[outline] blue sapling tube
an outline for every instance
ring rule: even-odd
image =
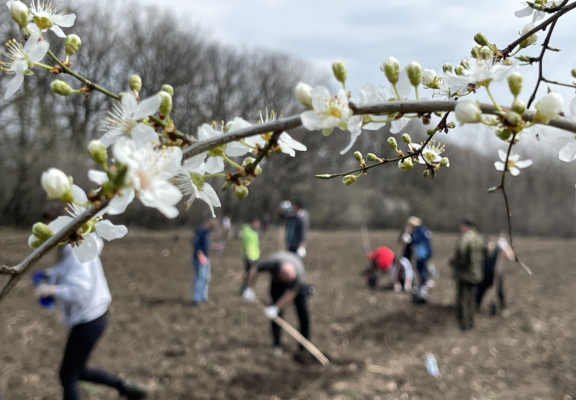
[[[43,284],[47,284],[48,280],[48,277],[45,271],[35,271],[32,275],[32,280],[35,287],[37,287]],[[53,309],[55,306],[55,300],[53,296],[45,296],[38,299],[40,306],[49,309]]]

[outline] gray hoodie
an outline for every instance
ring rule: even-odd
[[[54,267],[47,270],[49,282],[55,286],[55,298],[61,309],[63,324],[68,328],[97,319],[105,313],[111,301],[111,296],[99,256],[86,263],[80,263],[74,254],[71,245],[65,245],[62,249],[61,257]],[[101,238],[97,238],[98,246],[101,251],[102,245]]]

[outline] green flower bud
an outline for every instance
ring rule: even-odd
[[[517,72],[514,72],[507,77],[507,80],[510,92],[512,93],[515,98],[520,94],[522,87],[523,83],[523,79],[521,74]]]
[[[29,10],[27,6],[20,1],[13,1],[11,5],[9,10],[11,18],[18,24],[20,28],[26,28],[28,24]]]
[[[515,100],[512,104],[511,110],[521,115],[523,115],[526,109],[526,106],[524,102],[520,100]]]
[[[45,242],[34,235],[31,235],[28,240],[28,245],[32,248],[37,248],[41,246],[41,245]]]
[[[427,130],[427,134],[430,136],[431,136],[437,133],[437,129],[435,128],[431,128]]]
[[[450,163],[448,158],[447,157],[443,157],[440,162],[440,166],[449,167]]]
[[[345,67],[342,61],[337,61],[332,64],[332,67],[335,78],[344,85],[346,81],[347,76],[347,72]]]
[[[403,133],[401,137],[404,143],[409,144],[412,142],[411,139],[410,135],[407,133]]]
[[[446,126],[446,127],[450,129],[454,129],[456,127],[456,123],[453,121],[449,122],[448,122]]]
[[[174,90],[172,86],[168,84],[164,84],[161,89],[161,90],[166,92],[169,93],[172,97],[174,94]]]
[[[480,52],[480,58],[484,60],[487,60],[491,58],[493,53],[492,52],[491,50],[487,48],[483,48]]]
[[[130,77],[129,82],[129,86],[130,90],[134,91],[139,92],[142,86],[142,81],[140,76],[136,74],[134,74]]]
[[[342,181],[345,185],[349,186],[355,182],[357,178],[356,176],[352,175],[347,175],[343,177]]]
[[[51,228],[49,228],[46,224],[38,222],[39,223],[34,224],[32,230],[33,235],[37,238],[43,242],[47,240],[54,235],[54,233]]]
[[[522,120],[522,116],[519,114],[513,111],[508,111],[505,116],[506,121],[511,125],[515,126],[519,124]]]
[[[451,64],[449,63],[445,63],[442,67],[444,73],[448,72],[452,72],[453,70],[453,68]]]
[[[239,199],[243,199],[247,197],[249,193],[249,191],[247,187],[245,186],[234,186],[234,193],[235,197]]]
[[[386,77],[391,84],[395,85],[399,79],[400,67],[399,63],[397,59],[393,57],[389,57],[384,63],[382,69]]]
[[[460,67],[461,66],[465,69],[470,69],[470,65],[468,59],[462,59],[460,63]]]
[[[172,109],[172,96],[169,92],[162,90],[158,93],[162,100],[159,110],[160,114],[164,116],[169,116],[170,113]]]
[[[521,56],[515,57],[519,60],[525,62],[530,62],[530,58],[529,57],[524,55],[519,55]]]
[[[476,59],[482,58],[480,53],[482,48],[481,46],[474,46],[471,50],[471,56]]]
[[[72,56],[73,55],[78,51],[82,44],[82,42],[79,36],[74,34],[71,34],[66,37],[65,42],[65,52],[68,56]]]
[[[374,154],[372,153],[368,153],[367,156],[367,160],[370,161],[381,161],[381,159]]]
[[[496,131],[496,136],[501,139],[501,140],[506,141],[510,138],[512,134],[508,129],[504,128],[498,128]]]
[[[411,158],[405,158],[407,159],[400,160],[398,164],[400,170],[405,171],[407,171],[414,167],[413,162]]]
[[[463,75],[464,71],[464,67],[463,67],[461,65],[457,66],[454,70],[455,74],[461,76]]]
[[[94,160],[94,161],[100,165],[103,165],[107,163],[107,152],[106,148],[103,143],[97,140],[92,140],[88,147],[88,151],[91,156]]]
[[[487,37],[482,33],[477,33],[474,37],[474,41],[481,46],[489,46],[490,42],[489,44]]]
[[[412,85],[416,87],[421,83],[422,73],[422,69],[420,65],[416,62],[411,62],[406,68],[406,70],[409,80]]]
[[[397,142],[395,138],[391,137],[390,136],[387,140],[387,144],[391,149],[396,151],[397,149]]]
[[[576,78],[576,68],[574,68],[571,70],[571,74],[573,78]]]
[[[355,159],[359,162],[362,162],[363,161],[363,157],[362,153],[358,152],[360,151],[355,151],[353,155]]]
[[[242,166],[246,166],[256,161],[255,158],[251,157],[246,157],[248,158],[245,158],[242,164]],[[259,164],[258,164],[255,169],[254,172],[257,176],[258,175],[262,172],[262,169]]]
[[[65,82],[61,80],[54,80],[51,84],[51,88],[54,93],[62,96],[66,96],[70,95],[73,91],[73,89]]]

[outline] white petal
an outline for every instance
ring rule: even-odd
[[[114,197],[110,202],[108,207],[105,208],[105,213],[109,215],[118,215],[124,213],[129,204],[134,200],[135,196],[135,191],[132,187],[121,190],[119,194]]]
[[[60,216],[55,220],[49,223],[48,225],[49,227],[55,234],[66,227],[66,226],[74,219],[68,216]]]
[[[311,131],[322,129],[322,126],[321,119],[318,113],[314,111],[307,111],[303,113],[302,112],[301,117],[302,123],[305,128]]]
[[[73,252],[80,263],[85,263],[91,261],[98,256],[99,252],[98,244],[96,240],[91,233],[85,236],[81,244],[73,248]]]
[[[121,225],[116,225],[112,224],[109,220],[102,220],[96,224],[95,227],[96,234],[100,237],[109,241],[121,238],[125,236],[128,232],[127,226]]]
[[[502,162],[505,162],[506,160],[507,153],[504,151],[500,149],[498,151],[499,158],[500,158]]]
[[[571,101],[570,106],[570,112],[573,119],[576,119],[576,97]]]
[[[211,185],[205,182],[204,186],[203,191],[197,193],[197,197],[204,201],[208,204],[211,211],[213,217],[215,218],[214,207],[220,207],[221,205],[220,201],[215,191]]]
[[[132,93],[128,92],[122,96],[121,102],[124,114],[125,114],[124,117],[127,117],[132,118],[133,116],[136,112],[138,108],[138,104],[135,97]]]
[[[63,27],[71,27],[73,26],[75,22],[76,16],[75,14],[66,14],[64,15],[56,15],[52,17],[52,21],[56,24]]]
[[[140,201],[146,206],[158,209],[162,213],[169,218],[175,218],[178,214],[178,210],[173,206],[181,200],[182,194],[179,189],[178,189],[166,181],[156,180],[152,183],[150,190],[144,190],[140,191],[139,196]]]
[[[202,126],[198,129],[198,137],[199,141],[203,141],[208,140],[221,135],[221,132],[219,132],[213,129],[210,125],[205,123],[205,124],[200,125]]]
[[[559,154],[559,159],[562,161],[566,162],[570,162],[576,160],[576,141],[572,140],[574,141],[568,143],[563,147],[560,149]]]
[[[330,93],[328,89],[322,86],[318,86],[313,89],[311,94],[312,100],[312,106],[315,111],[323,112],[327,110],[329,106],[329,104],[327,100],[331,98]]]
[[[519,168],[522,169],[530,167],[533,163],[533,161],[529,159],[525,159],[527,160],[523,160],[517,161],[515,165]]]
[[[59,37],[64,38],[66,38],[66,35],[58,25],[54,24],[50,29],[52,31]]]
[[[85,191],[78,186],[73,184],[72,188],[73,196],[74,196],[74,200],[80,203],[87,203],[88,201],[87,195],[86,195]]]
[[[162,100],[159,95],[155,95],[145,100],[141,101],[137,108],[135,112],[134,119],[140,120],[151,115],[154,115],[158,110],[161,104]]]
[[[224,168],[224,162],[222,158],[220,157],[209,157],[205,164],[206,164],[206,172],[210,174],[223,172]]]
[[[24,45],[23,49],[25,53],[28,53],[39,41],[41,33],[40,31],[34,23],[30,24],[36,26],[37,29],[33,31],[28,39]]]
[[[45,41],[42,41],[33,46],[28,54],[29,59],[32,63],[41,61],[46,55],[49,49],[49,43]]]
[[[530,7],[526,7],[526,8],[516,11],[515,14],[516,17],[520,18],[532,15],[532,14],[534,10]]]
[[[516,167],[514,166],[509,169],[509,170],[512,176],[517,176],[519,175],[521,171]]]
[[[142,143],[159,143],[160,141],[158,135],[153,128],[143,123],[138,123],[132,130],[131,134],[132,138],[135,142]]]
[[[199,171],[204,163],[204,160],[206,156],[206,153],[202,153],[184,161],[183,168],[184,169],[189,172],[199,172]]]
[[[4,98],[4,100],[6,100],[13,96],[15,92],[19,89],[22,84],[24,80],[24,75],[21,73],[17,73],[12,80],[8,83],[6,91]]]
[[[113,130],[107,132],[98,140],[104,144],[105,148],[107,148],[112,145],[116,143],[123,135],[122,131],[117,129],[113,129]]]
[[[104,183],[108,182],[109,179],[106,173],[102,171],[94,170],[89,170],[88,172],[88,176],[91,181],[99,185],[103,185]]]
[[[350,150],[362,132],[362,116],[354,116],[349,119],[348,123],[348,127],[351,135],[351,140],[349,144],[339,153],[342,155],[346,153],[346,152]]]
[[[398,83],[397,82],[396,87],[399,93],[400,97],[400,99],[403,99],[407,97],[410,93],[412,89],[412,86],[410,82],[407,74],[406,67],[400,71],[400,73]]]
[[[308,149],[305,145],[298,141],[292,138],[288,133],[284,132],[280,135],[279,139],[282,143],[283,144],[290,147],[295,150],[300,151],[305,151]]]
[[[232,157],[237,157],[245,155],[248,152],[252,149],[245,145],[240,142],[231,142],[226,145],[226,147],[225,152],[227,156]]]
[[[395,120],[391,122],[391,127],[390,132],[393,134],[399,133],[410,121],[406,118],[401,118]]]
[[[497,161],[494,164],[496,170],[500,171],[504,171],[505,167],[505,164],[503,162]]]

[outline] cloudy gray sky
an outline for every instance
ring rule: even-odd
[[[477,32],[484,32],[491,42],[502,48],[518,37],[518,33],[532,18],[515,18],[514,11],[525,7],[519,0],[379,0],[336,1],[332,0],[173,0],[169,2],[161,0],[139,0],[145,3],[168,7],[184,18],[189,18],[192,23],[200,25],[209,36],[223,43],[240,48],[265,48],[283,52],[305,60],[328,71],[333,60],[343,60],[347,66],[349,79],[347,86],[353,92],[365,82],[381,85],[387,85],[379,66],[389,56],[395,56],[403,65],[416,60],[424,67],[440,71],[445,61],[457,65],[474,44],[473,37]],[[552,45],[562,48],[562,53],[547,53],[544,66],[546,78],[570,82],[570,69],[576,66],[576,44],[572,28],[576,21],[576,11],[563,18],[556,28]],[[525,87],[522,97],[527,101],[533,85],[536,68],[519,70],[525,75]],[[504,82],[494,89],[499,102],[506,105],[511,99]],[[565,96],[565,110],[574,95],[570,89],[553,88]],[[541,46],[533,46],[523,53],[537,56]],[[542,33],[539,43],[544,39]],[[547,89],[542,87],[541,94]]]

